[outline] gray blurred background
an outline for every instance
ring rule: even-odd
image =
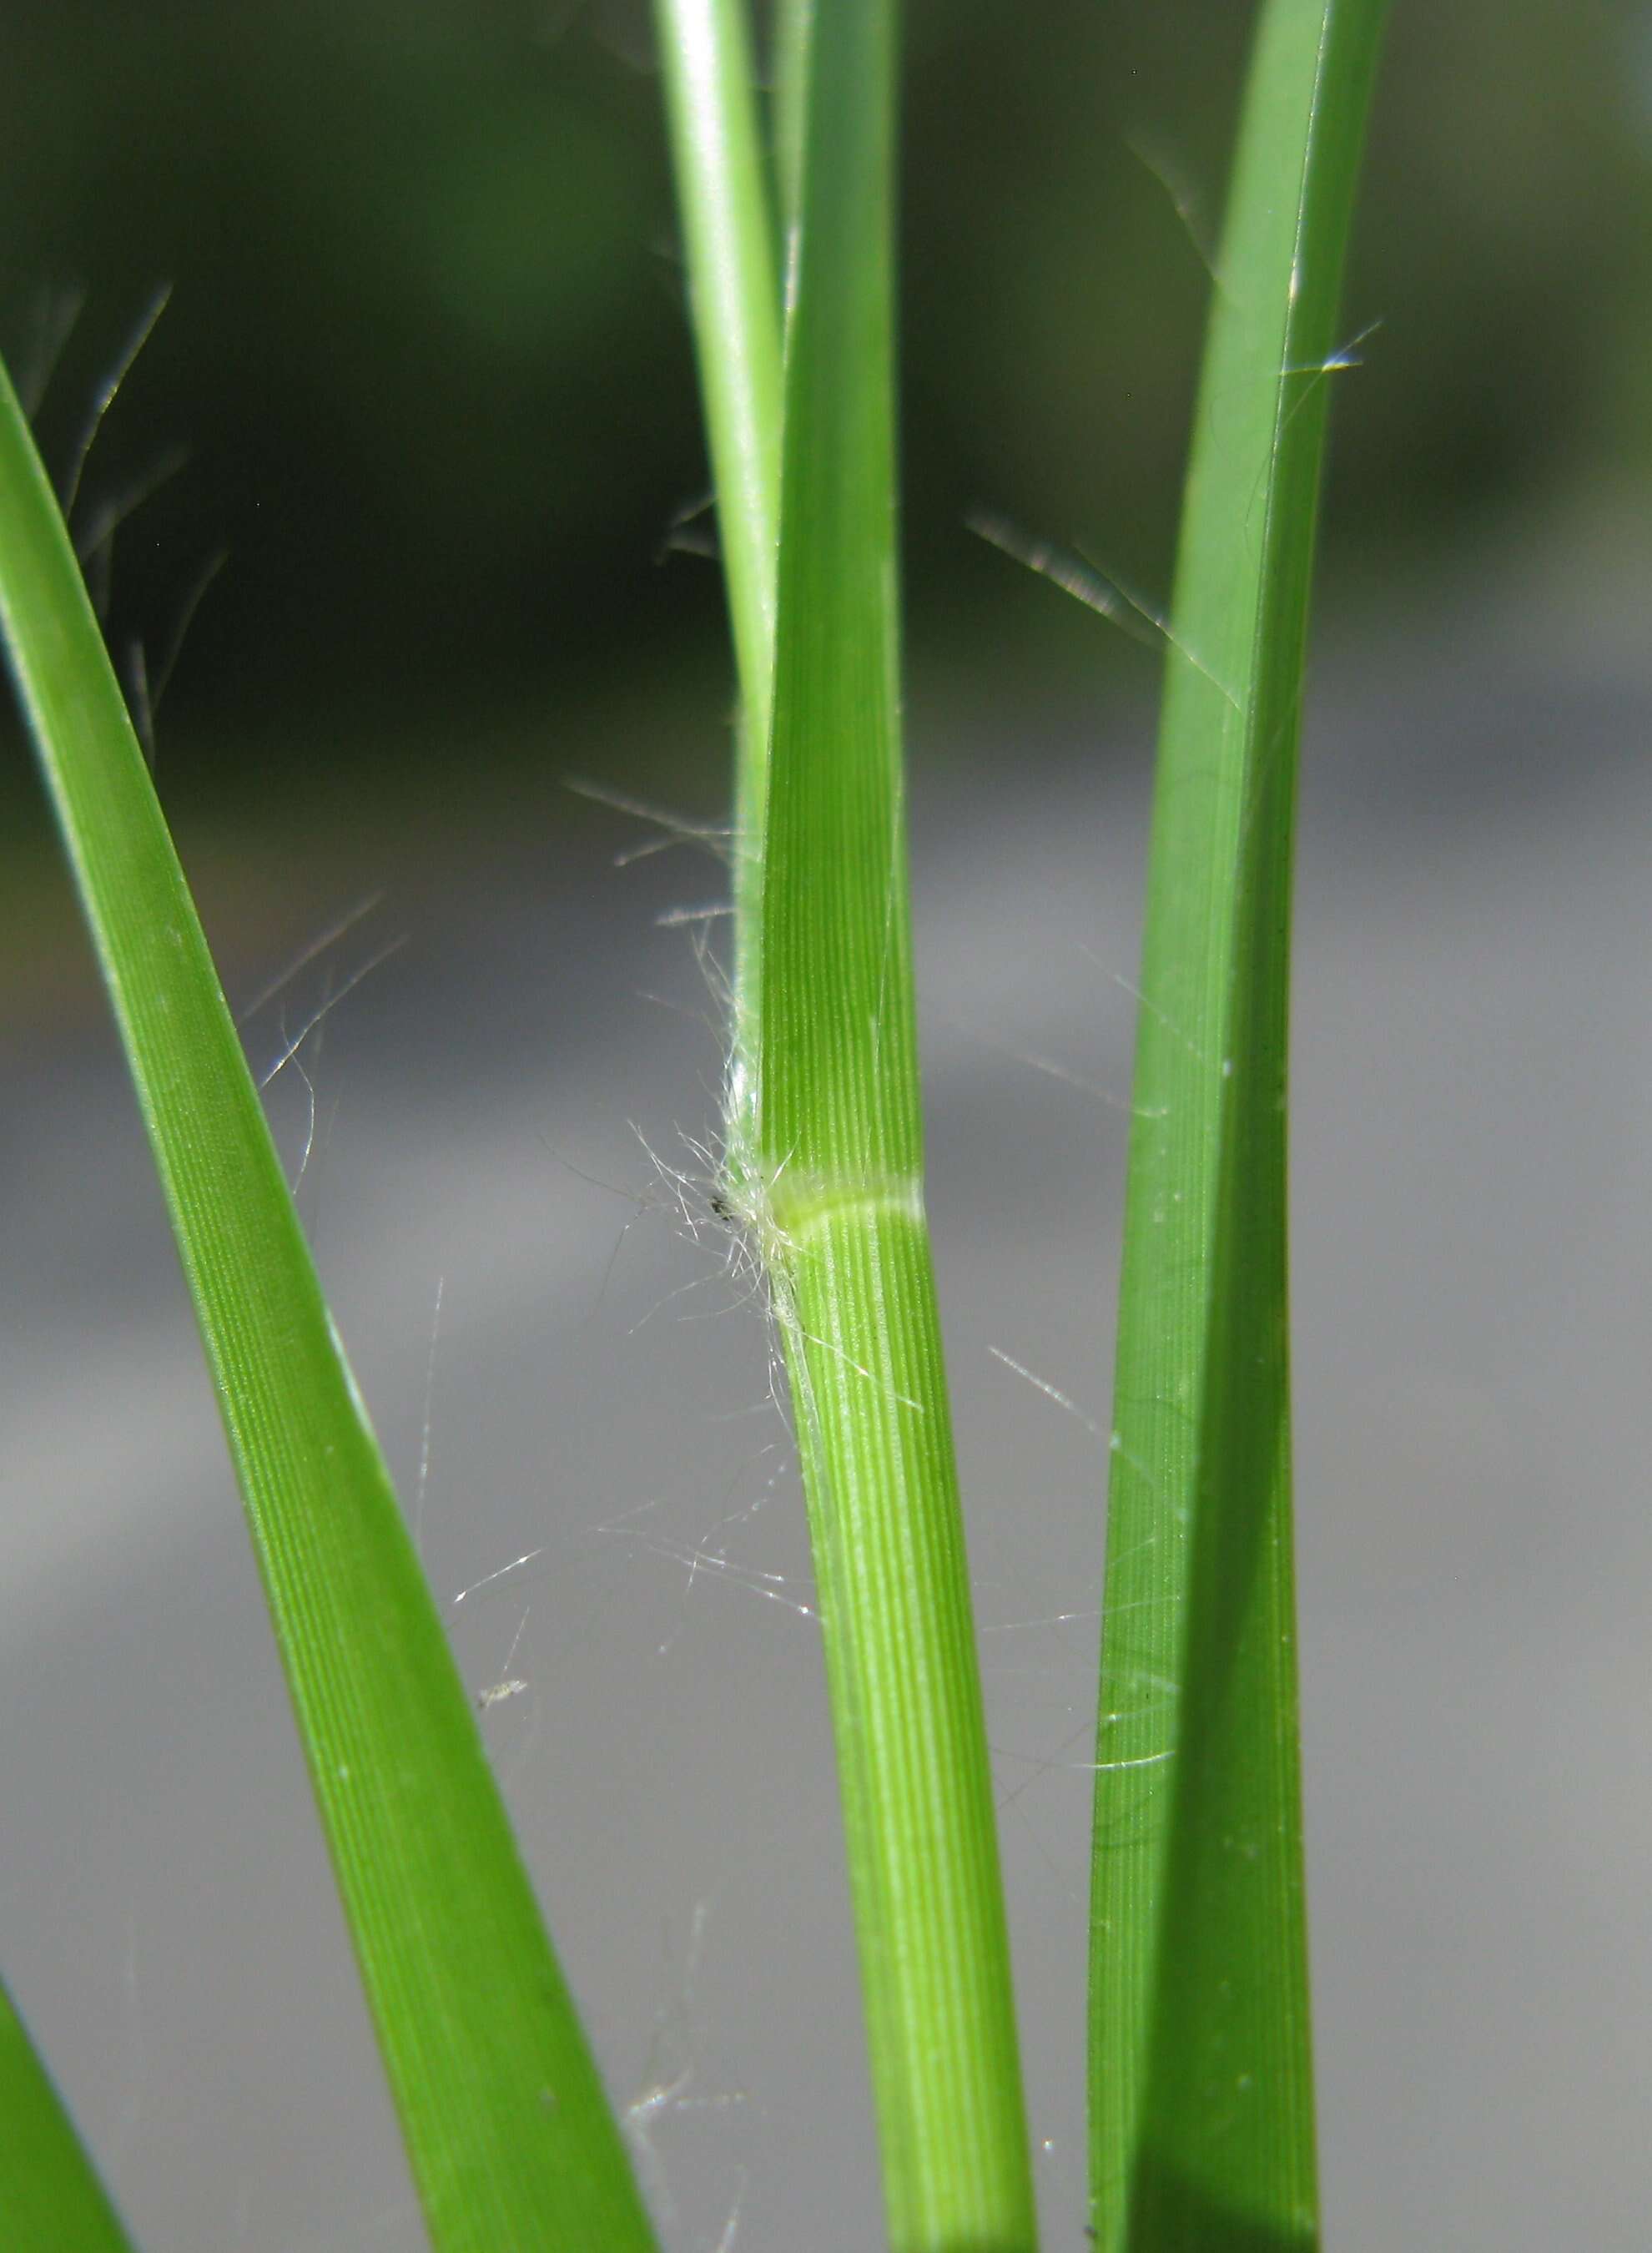
[[[158,719],[159,780],[256,1065],[322,1012],[268,1100],[346,1338],[673,2253],[879,2242],[878,2198],[816,1630],[795,1463],[715,1226],[684,1230],[654,1165],[714,1124],[715,1007],[675,912],[715,901],[716,861],[565,783],[718,818],[730,685],[645,12],[624,6],[12,4],[0,24],[0,328],[13,369],[43,374],[78,296],[38,418],[59,466],[155,286],[174,292],[82,485],[114,649],[158,675],[195,588],[222,550]],[[1652,777],[1652,10],[1599,3],[1396,10],[1348,295],[1349,335],[1381,321],[1340,384],[1306,739],[1295,1046],[1293,1259],[1307,1789],[1328,2244],[1363,2252],[1645,2245],[1652,1045],[1643,1001]],[[1081,1977],[1105,1428],[1155,661],[963,528],[978,506],[1077,539],[1155,599],[1167,589],[1197,336],[1250,10],[1209,0],[914,8],[910,33],[903,316],[913,830],[934,1214],[1049,2246],[1083,2244]],[[10,1310],[0,1332],[0,1958],[141,2243],[181,2253],[401,2253],[422,2243],[319,1844],[210,1392],[129,1096],[24,751],[4,738],[0,1052]]]

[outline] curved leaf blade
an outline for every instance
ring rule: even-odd
[[[1286,1096],[1290,888],[1302,666],[1320,476],[1341,273],[1383,11],[1381,0],[1266,0],[1259,22],[1210,324],[1184,512],[1155,789],[1117,1356],[1092,1870],[1091,2079],[1092,2207],[1098,2243],[1114,2253],[1163,2253],[1194,2243],[1215,2253],[1304,2253],[1317,2239],[1317,2207],[1300,1794],[1290,1509],[1286,1209]]]

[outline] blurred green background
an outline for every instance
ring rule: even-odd
[[[387,773],[404,813],[487,799],[566,760],[704,799],[720,790],[728,668],[715,569],[680,544],[706,480],[646,9],[633,0],[235,0],[234,6],[13,0],[0,21],[0,338],[21,380],[45,373],[44,338],[76,296],[82,301],[38,417],[49,458],[65,465],[97,387],[158,284],[174,293],[91,458],[78,522],[123,499],[181,447],[183,462],[114,535],[110,640],[161,662],[204,568],[227,555],[194,623],[161,721],[164,786],[177,818],[213,807],[259,820]],[[1231,0],[1098,1],[917,0],[909,32],[903,324],[909,619],[915,673],[970,691],[986,669],[1020,692],[1154,686],[1154,660],[990,553],[964,528],[971,507],[998,509],[1036,536],[1084,541],[1126,583],[1165,599],[1207,278],[1197,246],[1214,234],[1251,10]],[[1373,603],[1474,554],[1645,514],[1652,450],[1652,20],[1642,4],[1467,3],[1396,10],[1347,305],[1349,334],[1380,321],[1336,401],[1326,599]]]

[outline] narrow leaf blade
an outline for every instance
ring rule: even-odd
[[[742,699],[736,777],[734,867],[735,957],[733,967],[728,1101],[740,1140],[749,1142],[752,1124],[762,934],[760,903],[772,687],[782,411],[780,312],[769,194],[759,149],[754,81],[743,0],[656,0],[656,18],[689,281],[696,353],[718,507],[721,555]]]
[[[5,2242],[14,2253],[58,2253],[66,2246],[77,2253],[130,2253],[130,2243],[5,1986],[0,1982],[0,2215],[4,2218]]]
[[[8,380],[0,370],[0,624],[101,959],[192,1292],[351,1932],[434,2243],[444,2253],[567,2244],[642,2249],[652,2243],[622,2145],[549,1944],[439,1621],[323,1298],[188,890],[103,647],[57,506]]]
[[[1092,2203],[1098,2243],[1116,2253],[1165,2253],[1194,2243],[1216,2253],[1300,2253],[1316,2241],[1317,2211],[1300,1799],[1290,1510],[1285,1120],[1290,889],[1302,664],[1328,390],[1339,368],[1333,323],[1383,10],[1379,0],[1266,0],[1260,19],[1211,317],[1182,527],[1158,768],[1144,948],[1116,1378],[1092,1872],[1091,2077]]]

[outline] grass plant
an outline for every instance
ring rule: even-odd
[[[742,0],[656,0],[740,693],[728,1063],[718,1204],[744,1233],[784,1348],[813,1545],[891,2243],[902,2253],[1029,2253],[1036,2236],[992,1791],[924,1203],[900,730],[892,269],[897,21],[892,0],[790,0],[777,10],[773,150],[765,155]],[[1293,1644],[1286,1282],[1286,1036],[1294,771],[1309,580],[1339,283],[1382,0],[1265,0],[1218,271],[1171,623],[1146,931],[1114,1415],[1093,1862],[1091,2050],[1093,2232],[1111,2253],[1305,2253],[1317,2235]],[[9,384],[0,375],[0,624],[108,987],[197,1310],[322,1817],[433,2243],[443,2253],[646,2248],[652,2233],[484,1757],[471,1712],[330,1317],[52,492]],[[29,2253],[69,2214],[88,2253],[126,2242],[22,2026],[0,2011],[5,2185]]]

